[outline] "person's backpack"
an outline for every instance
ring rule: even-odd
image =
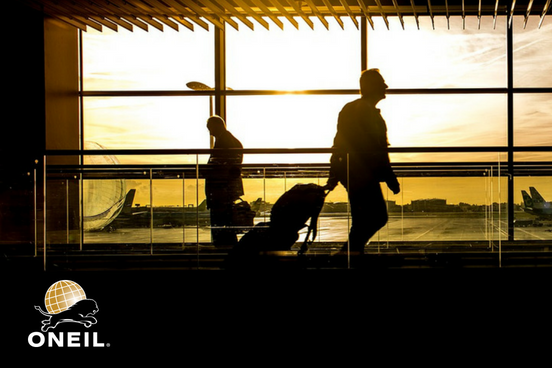
[[[232,209],[232,225],[236,227],[242,227],[240,228],[248,227],[252,227],[254,224],[254,219],[256,215],[256,212],[252,210],[250,204],[246,201],[241,198],[233,204]]]

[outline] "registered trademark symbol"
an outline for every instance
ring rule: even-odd
[[[105,345],[106,347],[110,347],[110,343],[106,343]]]

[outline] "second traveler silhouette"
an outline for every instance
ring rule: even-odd
[[[337,132],[333,143],[334,152],[331,157],[331,163],[330,176],[326,185],[326,189],[333,190],[340,181],[348,192],[352,221],[348,242],[342,247],[342,252],[349,250],[355,254],[363,254],[365,246],[371,237],[388,222],[388,217],[386,205],[379,182],[385,182],[395,195],[400,192],[400,185],[391,167],[388,151],[387,127],[385,122],[376,106],[385,96],[388,87],[378,69],[369,69],[362,73],[360,79],[361,98],[346,104],[342,109],[338,117]]]
[[[215,138],[214,149],[209,159],[205,176],[205,190],[207,206],[210,210],[212,242],[214,246],[227,245],[234,246],[237,242],[237,236],[232,222],[234,202],[244,194],[243,184],[241,175],[243,155],[241,142],[228,131],[224,120],[219,116],[214,115],[207,120],[207,127],[211,135]]]

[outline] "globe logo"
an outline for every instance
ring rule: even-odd
[[[61,280],[49,286],[44,299],[46,310],[45,312],[40,306],[35,305],[35,309],[43,316],[45,317],[42,321],[41,332],[38,331],[30,333],[27,339],[29,345],[34,348],[39,348],[44,346],[51,347],[109,347],[110,343],[103,343],[98,341],[98,332],[78,331],[71,328],[67,331],[63,331],[52,332],[61,324],[79,324],[83,326],[87,329],[96,324],[97,322],[95,315],[98,313],[99,309],[95,300],[87,298],[85,293],[82,287],[74,281],[66,280]]]
[[[47,311],[43,311],[41,307],[35,305],[35,309],[48,318],[42,321],[42,326],[41,330],[45,332],[50,329],[54,329],[61,323],[68,323],[68,322],[81,324],[88,328],[97,323],[95,316],[99,309],[95,300],[86,298],[86,294],[80,285],[75,282],[68,280],[61,280],[50,286],[45,295],[45,306]]]
[[[45,295],[45,307],[50,314],[57,314],[66,310],[80,300],[86,299],[86,294],[80,285],[70,280],[61,280],[50,286]]]

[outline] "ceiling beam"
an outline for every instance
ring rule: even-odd
[[[123,0],[110,0],[110,3],[112,3],[129,14],[131,16],[163,32],[163,25],[159,22],[146,13],[145,13],[136,6],[134,6],[127,2]],[[139,4],[139,2],[136,3]]]
[[[478,7],[478,15],[477,13],[478,21],[478,29],[480,29],[481,25],[481,18],[482,4],[482,0],[479,0]]]
[[[271,0],[272,4],[277,8],[281,15],[283,15],[296,29],[300,29],[298,23],[293,17],[285,8],[280,2],[279,0]]]
[[[445,8],[446,12],[447,26],[450,31],[450,16],[449,11],[448,0],[445,0]]]
[[[86,28],[100,29],[107,28],[117,31],[120,27],[130,31],[137,27],[146,31],[151,27],[162,31],[167,27],[178,31],[183,27],[192,31],[198,26],[208,31],[211,25],[223,30],[228,25],[238,30],[241,23],[253,31],[257,23],[268,30],[272,20],[281,30],[286,18],[296,29],[303,21],[309,28],[314,29],[314,16],[329,30],[329,18],[333,17],[339,26],[344,30],[344,17],[348,17],[359,30],[359,17],[364,17],[374,29],[373,17],[381,18],[387,28],[390,29],[390,18],[397,18],[404,30],[406,17],[415,17],[416,25],[420,30],[420,17],[430,16],[433,29],[435,29],[435,17],[446,17],[448,29],[452,27],[450,19],[453,16],[462,16],[462,29],[467,27],[467,17],[477,17],[479,30],[484,16],[492,16],[495,29],[499,15],[506,17],[508,26],[512,26],[514,15],[524,16],[524,29],[529,23],[529,19],[540,15],[539,29],[550,11],[552,0],[497,0],[493,1],[473,0],[433,0],[439,4],[432,4],[432,0],[258,0],[18,0],[50,16],[68,22],[80,29]]]
[[[331,4],[328,0],[323,0],[324,4],[325,4],[329,11],[340,26],[343,30],[344,28],[344,26],[343,22],[340,17],[335,10]]]
[[[311,29],[314,29],[314,25],[313,23],[307,15],[302,11],[301,6],[296,3],[295,0],[288,0],[288,3],[294,10],[303,20]]]
[[[106,2],[101,5],[97,5],[109,12],[115,17],[119,17],[130,24],[139,28],[145,31],[148,31],[148,25],[144,22],[138,19],[133,15],[121,8],[110,2]],[[133,29],[130,30],[133,31]]]
[[[395,9],[400,22],[403,30],[405,29],[405,26],[403,16],[400,10],[398,5],[397,0],[391,0],[393,1],[393,5]]]
[[[380,12],[380,14],[382,18],[385,23],[388,30],[389,30],[389,23],[385,12],[384,11],[381,3],[380,0],[375,0],[377,6]]]
[[[524,28],[525,30],[528,21],[533,4],[534,0],[530,0],[527,6],[527,8],[524,20]]]
[[[540,19],[538,27],[540,29],[545,17],[551,6],[551,4],[552,0],[548,0],[543,8],[543,10]]]
[[[508,23],[509,27],[511,27],[513,23],[513,18],[516,4],[516,0],[512,0],[511,5],[511,7],[509,11],[508,18]]]
[[[52,16],[70,24],[77,27],[82,30],[87,31],[87,27],[90,27],[99,31],[102,31],[102,26],[86,17],[80,15],[72,14],[72,12],[68,12],[68,9],[57,4],[48,2],[43,2],[44,10],[51,10],[47,13]]]
[[[172,16],[171,19],[172,19],[176,22],[192,31],[194,31],[194,27],[193,23],[189,22],[190,21],[185,20],[183,16]]]
[[[243,15],[232,5],[225,0],[216,0],[217,3],[222,6],[230,13],[237,18],[244,24],[249,28],[254,31],[254,25],[247,17]]]
[[[346,12],[347,13],[357,29],[359,29],[359,24],[357,19],[355,15],[351,10],[346,0],[340,0],[341,3]]]
[[[199,18],[199,16],[195,13],[186,8],[183,4],[180,3],[175,0],[162,0],[168,5],[174,9],[179,13],[181,13],[177,15],[179,16],[173,15],[173,19],[179,21],[177,18],[184,20],[184,18],[190,19],[193,22],[198,25],[202,28],[208,31],[209,27],[208,23]]]
[[[254,5],[260,9],[262,13],[269,17],[279,28],[283,30],[284,26],[282,21],[262,2],[262,0],[251,0]]]
[[[419,18],[417,12],[416,13],[416,8],[414,0],[410,0],[413,14],[414,17],[416,22],[417,28],[419,31],[420,27]]]
[[[210,0],[201,0],[202,3],[208,8],[217,16],[222,19],[236,30],[240,30],[238,25],[231,17],[226,14],[225,10],[220,8],[216,3],[214,3]]]
[[[493,19],[493,29],[496,29],[496,23],[498,15],[499,1],[501,0],[496,0],[495,5]]]
[[[207,12],[200,6],[196,4],[193,0],[174,0],[183,4],[189,8],[199,16],[204,18],[220,29],[224,29],[224,25],[218,19]]]
[[[306,3],[310,8],[313,14],[317,17],[327,30],[329,30],[329,24],[328,22],[315,5],[312,0],[305,0]]]
[[[261,25],[266,29],[269,30],[269,23],[265,20],[255,11],[243,0],[234,0],[246,13],[252,17]]]
[[[371,15],[368,10],[367,6],[365,5],[364,0],[357,0],[358,3],[366,19],[367,19],[371,26],[372,30],[374,30],[375,29],[373,20],[372,19]]]
[[[432,28],[435,30],[435,26],[433,10],[431,2],[431,0],[427,0],[428,9],[432,24]]]

